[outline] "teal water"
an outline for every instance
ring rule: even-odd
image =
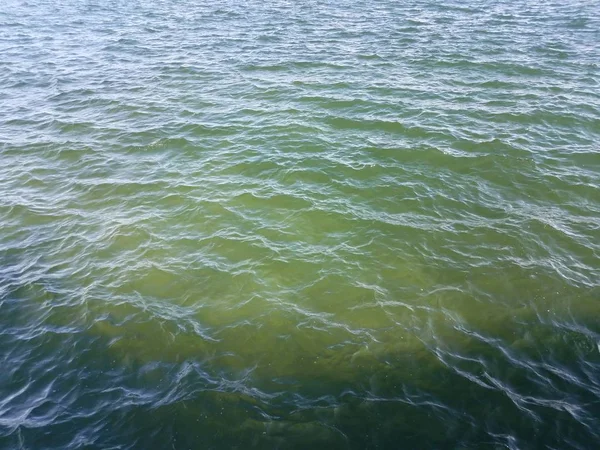
[[[600,449],[600,4],[596,1],[347,1],[5,0],[0,6],[0,449]]]

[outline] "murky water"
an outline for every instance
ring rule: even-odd
[[[376,449],[597,449],[600,445],[600,11],[599,2],[419,1],[159,1],[5,0],[0,6],[0,362],[0,448],[5,449]]]

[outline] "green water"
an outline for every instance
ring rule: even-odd
[[[0,5],[0,449],[600,449],[600,5],[597,1],[307,1],[7,0]]]

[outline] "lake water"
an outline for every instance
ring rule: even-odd
[[[0,449],[600,449],[600,4],[596,1],[403,1],[4,0],[0,7]]]

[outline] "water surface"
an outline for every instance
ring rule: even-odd
[[[0,449],[600,449],[600,5],[594,1],[295,1],[5,0],[0,7],[0,363]]]

